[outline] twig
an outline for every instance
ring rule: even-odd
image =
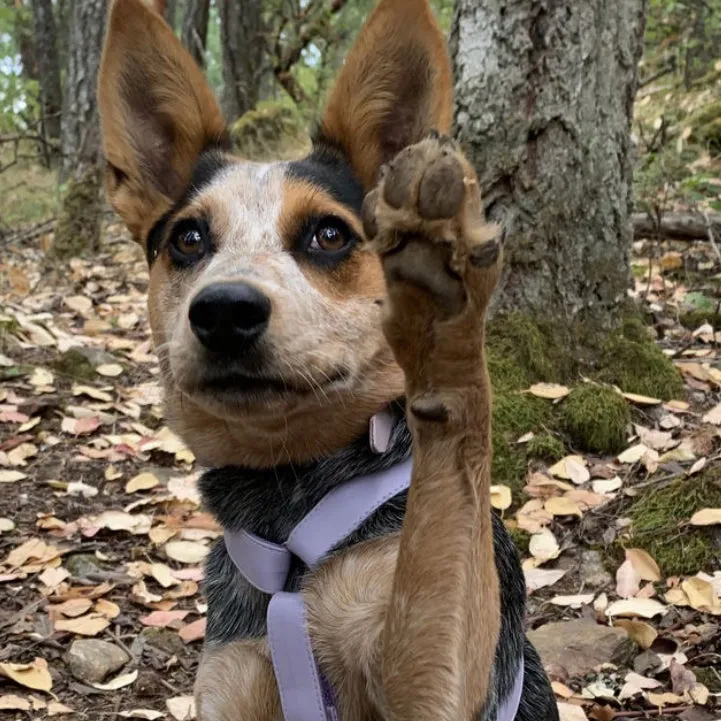
[[[712,226],[708,213],[704,210],[703,214],[706,225],[707,233],[709,241],[716,255],[721,263],[721,251],[716,243],[713,231]]]
[[[669,64],[663,67],[649,77],[639,81],[638,88],[640,89],[648,85],[666,75],[676,71],[676,60],[674,55],[669,63]]]
[[[625,711],[614,713],[613,718],[637,718],[652,715],[661,715],[661,710],[657,708],[655,709],[649,709],[642,711]],[[667,707],[663,709],[663,715],[682,712],[693,708],[693,705],[682,705],[684,706]]]

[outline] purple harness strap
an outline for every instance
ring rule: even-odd
[[[294,528],[285,544],[274,544],[243,530],[225,532],[224,540],[231,559],[248,582],[260,590],[272,595],[267,612],[268,639],[285,721],[339,721],[332,690],[321,673],[314,657],[308,630],[306,611],[301,594],[284,592],[292,556],[298,557],[311,569],[315,568],[326,556],[386,502],[410,486],[411,460],[386,470],[355,478],[331,490]],[[522,660],[513,690],[499,709],[496,721],[513,721],[520,701],[523,683],[523,664]],[[386,449],[390,435],[387,418],[380,414],[373,419],[371,427],[371,445],[374,451],[382,452]]]

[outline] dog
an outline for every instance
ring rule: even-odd
[[[318,718],[346,721],[436,721],[557,719],[557,705],[538,656],[524,635],[525,588],[516,548],[490,505],[490,389],[484,354],[484,318],[502,263],[502,231],[484,220],[476,173],[449,134],[452,116],[452,75],[446,44],[426,0],[379,0],[345,60],[316,132],[311,152],[302,160],[267,164],[250,163],[231,154],[224,118],[203,75],[156,10],[141,0],[115,0],[110,10],[98,88],[108,198],[148,257],[149,317],[164,385],[168,420],[209,470],[200,482],[204,503],[227,532],[211,551],[206,569],[207,639],[195,689],[201,721],[271,721]],[[310,522],[327,543],[312,560],[289,551],[292,535]],[[335,538],[328,528],[355,511],[354,492],[359,491],[368,508]],[[237,560],[235,542],[262,560],[253,572]],[[298,623],[270,618],[283,601],[300,612]],[[286,566],[271,592],[261,579],[279,558]],[[296,640],[306,659],[288,649]],[[391,491],[376,491],[391,478]]]

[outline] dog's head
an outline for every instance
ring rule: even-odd
[[[381,308],[386,290],[378,257],[359,248],[363,232],[359,216],[364,195],[373,187],[379,167],[406,146],[423,138],[432,128],[447,132],[451,117],[451,74],[445,43],[425,0],[380,0],[346,60],[326,108],[310,156],[296,162],[256,164],[231,155],[227,146],[225,122],[203,75],[157,12],[140,0],[115,0],[111,9],[98,90],[109,198],[137,241],[144,245],[150,266],[149,315],[164,382],[169,420],[203,462],[213,465],[240,464],[264,466],[325,456],[359,436],[374,413],[403,393],[403,377],[381,332]]]

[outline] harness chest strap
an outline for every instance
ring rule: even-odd
[[[285,721],[339,721],[331,688],[320,672],[312,652],[305,607],[301,594],[284,592],[292,556],[296,556],[312,569],[385,503],[409,487],[411,475],[411,460],[389,469],[353,479],[332,489],[303,519],[293,530],[284,545],[275,544],[245,531],[226,531],[224,539],[230,557],[242,575],[259,590],[272,595],[267,612],[268,639]],[[521,662],[513,690],[499,710],[496,721],[513,721],[519,704],[523,683],[523,666]],[[371,428],[371,445],[376,452],[384,452],[390,436],[385,422],[376,418],[376,429]]]

